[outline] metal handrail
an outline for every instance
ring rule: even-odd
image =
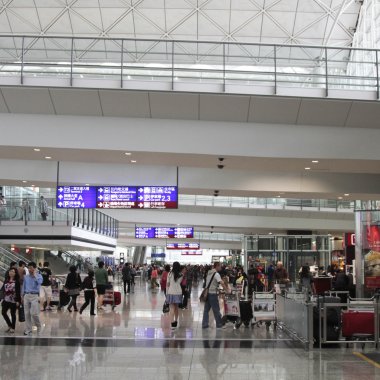
[[[327,48],[333,50],[367,51],[379,51],[380,49],[370,48],[362,48],[342,46],[343,47],[335,46],[318,45],[286,44],[277,44],[258,42],[251,43],[249,42],[236,42],[212,40],[196,40],[166,39],[168,40],[160,39],[138,38],[111,37],[99,36],[94,37],[86,36],[75,37],[64,35],[43,35],[43,36],[36,34],[21,34],[15,33],[13,34],[6,33],[0,34],[0,38],[6,37],[13,38],[49,39],[86,40],[112,41],[149,42],[156,42],[169,43],[173,42],[180,43],[214,44],[221,45],[230,45],[253,46],[272,47],[307,48],[318,48],[323,49]]]
[[[226,88],[229,84],[251,85],[253,94],[256,90],[252,82],[260,84],[259,77],[268,76],[267,82],[272,86],[276,96],[279,85],[282,84],[326,90],[318,96],[327,96],[332,88],[356,90],[360,85],[365,91],[372,91],[371,98],[379,98],[379,86],[378,49],[373,49],[318,45],[303,45],[216,41],[207,41],[121,38],[24,35],[4,34],[0,36],[0,48],[10,54],[0,60],[0,73],[20,77],[20,83],[5,83],[16,85],[26,85],[35,83],[25,83],[24,79],[34,77],[40,74],[58,76],[63,73],[63,78],[68,79],[67,83],[60,83],[61,86],[84,86],[76,81],[86,77],[113,75],[120,78],[114,83],[107,83],[104,87],[124,88],[123,79],[138,80],[140,74],[131,71],[144,70],[146,78],[152,81],[165,79],[171,83],[171,90],[176,90],[176,80],[183,79],[214,81],[223,86],[209,91],[218,92],[234,92],[241,93],[241,89]],[[77,48],[75,41],[109,41],[115,44],[115,48],[93,48],[94,44]],[[69,46],[60,48],[34,47],[38,40],[54,42],[58,45],[64,40],[71,42]],[[114,53],[118,58],[106,59],[102,56],[88,57],[87,52],[94,54]],[[186,48],[192,45],[211,47],[204,52],[194,52]],[[359,65],[367,68],[367,75],[350,69]],[[1,47],[3,39],[12,39],[13,47]],[[162,51],[154,51],[153,47],[163,43],[169,48]],[[192,71],[198,74],[187,78],[177,74]],[[139,42],[153,43],[144,50],[138,46]],[[253,77],[239,78],[232,76],[238,73],[242,75],[250,73]],[[44,52],[64,52],[53,58]],[[230,49],[226,48],[235,47],[243,51],[241,56]],[[90,73],[80,72],[81,68],[95,70]],[[210,73],[218,73],[218,78],[206,77]],[[302,52],[302,57],[292,54],[295,50]],[[126,42],[134,42],[134,49],[127,46]],[[344,56],[337,59],[337,52],[344,52]],[[202,64],[201,68],[184,66]],[[278,80],[282,77],[290,77],[289,81]],[[29,70],[32,66],[38,66],[42,69]],[[295,72],[283,72],[287,67]],[[367,52],[358,58],[356,53]],[[247,65],[252,69],[251,73],[246,70]],[[29,51],[34,54],[29,61]],[[215,54],[215,46],[221,49]],[[131,59],[125,59],[123,55],[129,55]],[[292,80],[291,77],[298,77],[300,80]],[[256,47],[258,51],[251,51],[252,47]],[[280,53],[287,48],[286,55]],[[215,62],[209,62],[207,58],[212,58]],[[268,47],[274,50],[267,53]],[[195,91],[189,90],[178,88],[182,91]],[[354,98],[359,96],[352,92]],[[238,70],[230,70],[234,66]],[[16,40],[22,46],[17,46]],[[162,75],[167,70],[168,75]],[[306,72],[301,71],[306,68]]]

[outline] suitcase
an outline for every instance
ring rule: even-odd
[[[242,323],[244,323],[245,326],[249,326],[250,323],[253,318],[252,303],[251,301],[247,300],[240,300],[239,304],[240,310],[240,316]]]
[[[342,336],[346,338],[351,339],[356,336],[357,337],[367,337],[374,336],[374,312],[370,311],[359,311],[349,310],[342,313]]]
[[[107,289],[106,292],[103,302],[104,305],[111,305],[112,307],[113,308],[121,304],[121,293],[118,291],[114,291],[111,289]]]
[[[66,291],[62,290],[60,290],[59,295],[59,305],[57,306],[62,307],[68,305],[70,301],[70,297]]]
[[[341,328],[341,307],[328,307],[326,312],[327,320],[327,327],[326,336],[328,341],[335,341],[339,340]],[[313,327],[314,339],[316,343],[319,343],[319,310],[316,306],[313,309]],[[339,297],[325,296],[318,296],[318,302],[323,304],[324,303],[341,303],[341,299]],[[323,336],[323,330],[322,333]]]

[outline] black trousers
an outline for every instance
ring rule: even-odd
[[[47,219],[47,213],[41,213],[42,219],[44,221],[48,220]]]
[[[4,300],[2,304],[2,313],[3,317],[7,324],[9,328],[15,329],[16,321],[16,312],[17,308],[16,303],[8,302]],[[10,320],[8,314],[8,310],[12,311],[11,312],[11,319],[13,320]]]
[[[81,306],[80,311],[81,313],[90,303],[90,315],[95,314],[95,292],[92,290],[86,290],[84,293],[85,299],[85,303]]]
[[[186,286],[182,286],[181,284],[182,292],[182,302],[180,306],[183,308],[187,308],[188,303],[189,293]]]
[[[123,279],[124,289],[124,293],[130,293],[131,280],[129,280]],[[128,285],[127,291],[126,289],[126,285]]]
[[[71,307],[74,307],[74,310],[77,310],[77,306],[76,302],[78,295],[71,295],[70,298],[71,296],[71,300],[68,306],[68,309],[71,309]]]

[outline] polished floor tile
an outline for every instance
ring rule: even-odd
[[[380,370],[353,355],[353,350],[344,347],[330,348],[308,352],[291,341],[283,332],[263,327],[233,329],[232,325],[225,330],[217,330],[213,327],[206,330],[201,330],[202,306],[198,302],[198,290],[194,288],[189,309],[180,312],[179,329],[171,332],[169,315],[162,315],[163,293],[152,293],[144,283],[135,287],[135,293],[123,297],[122,304],[113,311],[109,309],[91,318],[87,309],[82,316],[74,312],[63,311],[41,312],[43,328],[40,336],[26,337],[22,336],[23,324],[18,324],[15,336],[0,332],[0,379],[55,379],[89,379],[126,378],[187,380],[220,379],[316,380],[357,379],[374,380],[380,378]],[[0,330],[6,327],[1,319]]]

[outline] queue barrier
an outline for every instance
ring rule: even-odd
[[[305,347],[307,349],[311,350],[314,344],[313,331],[313,303],[306,301],[303,293],[297,293],[298,297],[293,294],[289,296],[286,294],[277,294],[276,301],[276,313],[277,327],[283,330],[295,340],[301,342]]]

